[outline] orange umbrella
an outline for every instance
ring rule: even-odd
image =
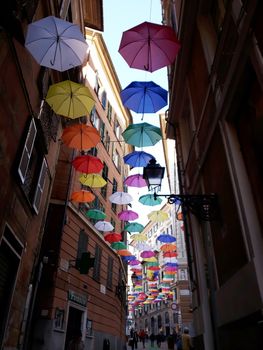
[[[71,126],[64,129],[61,137],[63,141],[67,146],[71,148],[75,148],[81,150],[87,150],[91,148],[96,146],[100,141],[101,140],[100,135],[97,129],[91,126],[90,126],[83,124],[76,124]]]
[[[129,256],[133,255],[131,252],[125,249],[121,249],[123,250],[117,250],[117,254],[121,255],[122,256]]]
[[[88,202],[92,202],[95,198],[95,195],[88,191],[82,190],[74,192],[73,191],[71,198],[72,201],[84,203]]]
[[[160,249],[161,251],[168,252],[175,251],[177,248],[178,247],[174,244],[165,244],[161,246]]]

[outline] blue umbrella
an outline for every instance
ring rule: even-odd
[[[162,234],[158,236],[157,239],[158,240],[161,242],[167,243],[171,243],[176,241],[176,238],[174,236],[167,234]]]
[[[153,158],[155,157],[150,154],[143,151],[135,151],[133,152],[128,154],[123,157],[124,161],[124,163],[128,164],[133,167],[146,167],[151,159],[155,159]]]
[[[126,88],[122,90],[120,94],[123,104],[128,108],[138,113],[154,113],[158,111],[162,108],[167,105],[167,91],[152,81],[146,82],[133,81],[135,82],[130,83]]]

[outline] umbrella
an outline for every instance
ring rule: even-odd
[[[151,250],[152,248],[152,246],[144,242],[140,242],[142,243],[137,243],[136,245],[136,249],[139,250]]]
[[[160,197],[155,198],[153,194],[146,194],[148,195],[144,195],[139,198],[139,202],[143,204],[144,205],[153,206],[161,204],[162,200]]]
[[[125,210],[123,211],[118,214],[118,218],[121,220],[126,221],[135,220],[140,216],[137,213],[131,210]]]
[[[164,258],[168,258],[177,257],[178,253],[177,255],[177,252],[167,251],[168,252],[163,252],[163,256]]]
[[[174,236],[167,234],[162,234],[158,236],[157,239],[158,240],[161,242],[167,243],[171,243],[176,241],[176,238]]]
[[[139,147],[143,147],[152,146],[154,145],[162,139],[161,129],[160,128],[150,124],[146,123],[138,123],[136,124],[131,124],[126,128],[122,134],[123,137],[126,143]]]
[[[158,85],[151,81],[149,82],[143,82],[135,81],[130,83],[126,88],[122,90],[120,94],[123,105],[137,113],[154,113],[158,111],[162,108],[167,105],[167,91]]]
[[[104,239],[108,242],[110,243],[117,242],[121,241],[122,237],[123,236],[119,233],[111,232],[113,233],[110,233],[104,234]]]
[[[88,191],[82,190],[78,191],[76,191],[72,193],[71,200],[76,202],[85,203],[91,202],[95,199],[95,195]]]
[[[63,141],[68,147],[77,149],[82,150],[87,150],[91,148],[96,146],[100,141],[100,135],[98,131],[95,127],[86,125],[84,124],[76,124],[71,126],[64,129],[61,137]]]
[[[128,255],[130,256],[121,256],[122,260],[127,261],[129,264],[129,262],[134,260],[137,258],[133,255]]]
[[[129,250],[125,249],[120,249],[122,250],[117,250],[117,254],[121,255],[122,256],[132,256],[133,255]]]
[[[138,233],[140,234],[133,234],[130,238],[132,239],[130,240],[139,241],[146,241],[148,239],[146,235],[144,234]]]
[[[119,52],[127,62],[130,67],[145,70],[152,72],[173,63],[176,57],[180,47],[180,44],[177,39],[175,32],[171,27],[148,22],[144,22],[140,24],[124,32],[123,32],[119,48]]]
[[[88,174],[89,173],[98,173],[102,170],[104,165],[103,164],[99,158],[89,155],[82,155],[74,158],[74,159],[72,162],[73,167],[78,171],[84,173]]]
[[[72,119],[78,118],[87,114],[91,111],[95,103],[89,90],[86,86],[73,82],[69,80],[66,80],[50,86],[45,100],[51,107],[54,111],[56,113]]]
[[[155,255],[154,251],[143,251],[142,253],[141,251],[140,257],[145,258],[149,258],[155,256]]]
[[[131,261],[129,265],[134,266],[141,264],[141,261],[140,261],[136,259],[132,261]]]
[[[155,263],[159,261],[155,258],[157,257],[152,256],[154,257],[144,258],[144,262],[145,261],[148,263]]]
[[[123,157],[124,161],[124,163],[128,164],[133,167],[146,167],[148,164],[150,160],[155,159],[152,155],[143,151],[135,151],[133,152],[128,154]]]
[[[106,221],[98,221],[94,226],[97,230],[102,231],[112,231],[114,228],[110,222]]]
[[[102,211],[97,209],[90,209],[86,212],[86,216],[90,218],[90,219],[97,220],[102,220],[106,218],[106,214]]]
[[[146,181],[145,180],[141,174],[134,174],[136,175],[131,175],[126,178],[124,182],[124,183],[126,186],[142,188],[140,187],[146,187],[147,185]]]
[[[47,17],[29,24],[25,42],[25,46],[40,65],[54,69],[62,72],[71,68],[82,65],[87,53],[88,46],[78,26],[74,24],[53,16]]]
[[[166,252],[171,251],[175,251],[177,248],[175,244],[168,243],[163,245],[160,247],[160,250]]]
[[[118,241],[120,242],[113,242],[111,245],[112,248],[116,250],[127,249],[127,247],[124,242]]]
[[[141,224],[136,222],[132,223],[128,223],[124,228],[124,231],[133,232],[142,232],[144,228],[145,227]]]
[[[162,222],[166,221],[169,217],[168,213],[164,212],[160,210],[158,211],[153,211],[147,215],[148,219],[154,222]]]
[[[114,192],[109,198],[110,202],[117,204],[124,205],[128,204],[133,200],[131,195],[125,192]]]
[[[80,176],[79,181],[85,186],[87,186],[93,188],[99,188],[104,187],[107,183],[103,178],[101,175],[97,174],[84,174]]]

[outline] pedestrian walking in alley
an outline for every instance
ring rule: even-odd
[[[175,343],[175,339],[173,335],[172,334],[168,335],[167,340],[167,342],[168,350],[174,350]]]
[[[155,337],[154,333],[151,333],[149,338],[150,338],[151,346],[153,349],[154,345]]]
[[[139,338],[143,345],[143,348],[145,348],[145,342],[146,334],[144,330],[142,329],[141,329],[138,335],[139,335]]]
[[[189,334],[189,330],[186,326],[184,329],[184,331],[181,338],[182,338],[182,350],[189,350],[193,349],[191,338]]]
[[[162,334],[159,332],[156,336],[157,347],[160,348],[161,346],[162,338]]]
[[[139,339],[137,331],[132,328],[130,333],[130,337],[128,343],[128,344],[131,348],[133,350],[138,348],[138,341]]]

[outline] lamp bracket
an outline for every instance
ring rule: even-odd
[[[215,220],[217,211],[217,194],[212,194],[206,195],[208,194],[199,195],[177,194],[158,194],[154,191],[154,198],[157,199],[157,197],[165,197],[168,199],[168,203],[173,204],[177,203],[182,205],[183,209],[188,210],[199,219],[203,221],[210,221]]]

